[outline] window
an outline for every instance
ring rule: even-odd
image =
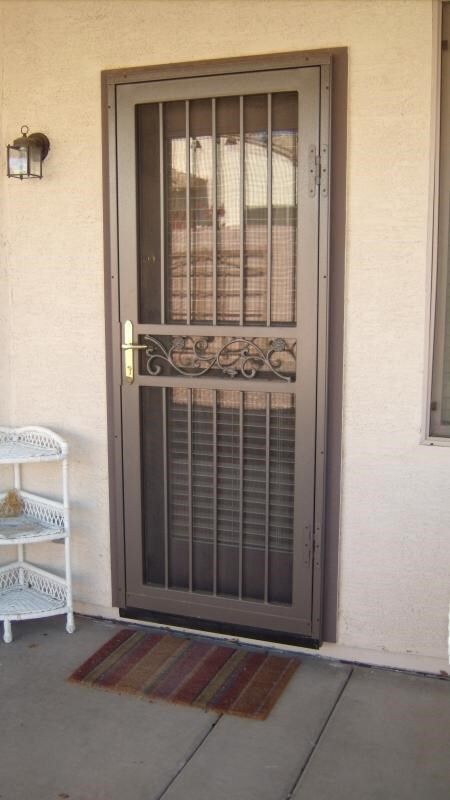
[[[440,159],[439,164],[438,233],[437,258],[437,272],[433,366],[430,413],[430,435],[440,437],[450,437],[450,249],[449,245],[450,235],[450,26],[450,3],[443,3],[442,32],[441,95]]]

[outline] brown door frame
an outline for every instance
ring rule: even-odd
[[[326,436],[318,444],[317,450],[323,465],[317,467],[317,518],[323,520],[323,526],[315,531],[314,572],[317,579],[313,602],[313,637],[317,641],[336,641],[337,613],[338,544],[339,535],[342,385],[343,312],[345,206],[347,51],[341,48],[333,50],[273,55],[107,71],[102,73],[102,109],[103,145],[105,285],[107,389],[112,586],[112,603],[120,607],[125,606],[125,568],[123,509],[123,479],[121,409],[116,389],[121,381],[120,341],[121,331],[118,322],[118,290],[116,148],[115,94],[117,84],[259,71],[306,66],[324,66],[323,79],[331,91],[331,125],[333,133],[329,200],[332,208],[329,233],[322,227],[320,232],[321,268],[329,264],[324,283],[329,300],[327,327],[329,342],[326,373],[318,378],[328,385],[318,395],[327,396],[327,406],[318,412],[326,415]],[[331,63],[333,82],[328,68]]]
[[[323,460],[323,445],[317,455],[318,438],[322,439],[323,402],[315,400],[322,383],[316,379],[324,361],[320,331],[325,339],[326,294],[320,284],[326,285],[319,266],[319,220],[326,231],[327,181],[318,189],[312,172],[312,189],[308,149],[328,146],[329,112],[329,93],[322,80],[330,68],[326,65],[175,80],[118,85],[116,94],[117,132],[118,206],[121,322],[132,319],[136,340],[142,343],[148,333],[155,337],[215,336],[233,340],[240,337],[262,337],[261,344],[283,336],[299,342],[296,354],[296,379],[288,385],[282,381],[267,382],[261,373],[250,380],[238,375],[228,379],[209,373],[198,379],[188,375],[147,375],[145,367],[138,370],[132,385],[122,381],[122,410],[126,571],[126,607],[131,615],[142,608],[153,615],[180,615],[208,626],[210,620],[235,630],[246,629],[307,637],[313,638],[312,627],[314,588],[319,579],[311,557],[312,522],[322,515],[316,501],[322,491],[321,480],[316,481],[316,464]],[[142,213],[138,211],[138,182],[134,166],[139,150],[136,141],[135,108],[146,103],[166,103],[176,99],[195,103],[196,98],[212,97],[217,98],[263,93],[292,92],[298,94],[297,124],[301,127],[298,173],[298,217],[295,224],[301,241],[295,261],[298,290],[294,294],[296,313],[290,323],[274,325],[269,316],[266,323],[244,319],[244,280],[240,302],[240,320],[197,325],[190,317],[191,302],[187,303],[186,322],[170,321],[169,311],[157,320],[140,319],[139,300],[138,240],[135,223]],[[238,586],[233,597],[214,590],[206,595],[193,586],[193,554],[195,531],[191,529],[190,550],[186,552],[187,584],[183,592],[169,582],[169,542],[171,535],[167,527],[165,584],[156,585],[146,581],[144,574],[146,559],[141,508],[152,501],[142,487],[142,469],[152,454],[144,455],[141,439],[146,427],[140,413],[140,404],[151,388],[171,396],[170,386],[184,392],[189,416],[195,413],[195,393],[200,388],[231,398],[227,391],[240,392],[240,425],[244,426],[245,398],[254,393],[272,401],[279,395],[295,398],[295,438],[292,549],[293,582],[291,600],[282,606],[269,600],[269,562],[275,564],[267,548],[267,603],[245,595],[244,583],[245,561],[243,504],[244,496],[244,443],[242,439],[242,487],[239,554],[240,567],[236,564]],[[190,276],[190,246],[186,244],[186,273]],[[169,437],[169,417],[166,411],[166,425],[161,418],[161,427]],[[186,467],[191,481],[193,468],[190,455]],[[165,502],[170,504],[171,488],[169,484]],[[277,571],[272,565],[270,571],[272,581]],[[221,556],[217,563],[216,578],[220,570]],[[270,442],[268,438],[266,457],[270,455]],[[189,425],[189,442],[194,434]],[[167,441],[162,447],[168,456]],[[244,120],[244,105],[242,101],[242,124]],[[145,536],[154,536],[148,528]],[[161,287],[167,284],[161,276]]]

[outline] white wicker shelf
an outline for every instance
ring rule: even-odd
[[[0,427],[0,464],[17,464],[29,462],[52,461],[62,460],[67,453],[67,444],[57,435],[45,428],[28,426],[20,428],[12,428]]]
[[[63,504],[20,490],[15,490],[23,505],[23,513],[18,516],[10,517],[0,517],[0,546],[6,544],[30,544],[45,541],[50,541],[64,538],[67,534],[65,523]],[[6,493],[0,493],[0,503],[5,499]]]
[[[24,562],[16,562],[0,570],[0,619],[20,620],[65,613],[68,609],[67,604],[67,588],[65,580],[59,579],[54,575]]]
[[[70,535],[67,445],[63,439],[48,429],[36,426],[28,426],[20,428],[10,428],[0,427],[0,464],[8,464],[13,467],[15,500],[19,503],[19,513],[15,516],[0,516],[0,546],[17,546],[17,560],[0,568],[0,618],[4,627],[4,642],[12,642],[11,621],[49,616],[59,614],[67,614],[66,630],[71,634],[75,629],[73,616],[70,559]],[[62,472],[62,503],[23,490],[21,486],[21,465],[28,463],[37,463],[60,460]],[[65,570],[64,578],[28,563],[25,557],[25,546],[55,540],[64,540]],[[0,505],[7,496],[4,492],[0,497]]]

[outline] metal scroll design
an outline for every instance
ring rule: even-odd
[[[265,366],[274,375],[281,380],[288,382],[292,381],[291,375],[282,374],[279,370],[282,365],[281,360],[276,358],[277,353],[288,352],[295,362],[294,345],[290,346],[283,338],[271,339],[269,348],[265,351],[251,338],[232,338],[215,352],[209,351],[210,341],[207,336],[196,339],[190,336],[181,336],[173,337],[171,345],[167,346],[152,335],[147,334],[142,337],[148,345],[144,353],[147,360],[146,368],[149,375],[156,376],[161,373],[163,366],[160,362],[165,362],[181,375],[188,377],[200,377],[214,369],[231,378],[239,377],[253,380]]]

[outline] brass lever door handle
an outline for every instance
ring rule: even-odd
[[[146,349],[146,345],[137,344],[133,342],[133,323],[129,320],[127,320],[124,325],[124,341],[121,345],[122,350],[124,351],[125,367],[125,379],[130,385],[134,380],[134,358],[133,351],[136,350]]]

